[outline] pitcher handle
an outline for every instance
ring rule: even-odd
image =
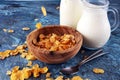
[[[111,29],[111,33],[112,32],[118,28],[119,24],[119,13],[118,9],[111,7],[107,10],[113,13],[115,21],[114,22],[111,27],[112,27]]]

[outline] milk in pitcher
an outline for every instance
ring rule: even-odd
[[[60,7],[60,25],[64,25],[74,27],[72,28],[76,28],[78,22],[82,14],[82,7],[81,0],[61,0]]]
[[[110,37],[111,31],[110,22],[109,24],[108,15],[107,16],[109,1],[107,0],[96,0],[96,1],[94,0],[95,1],[91,0],[82,0],[82,1],[84,5],[83,14],[80,19],[77,26],[77,30],[83,35],[84,39],[83,43],[84,47],[90,48],[93,49],[100,48],[104,46],[106,44]],[[112,11],[115,17],[115,18],[119,15],[115,15],[118,14],[115,9],[110,10]],[[94,2],[96,3],[97,2],[97,4],[91,3]],[[114,26],[118,27],[115,25],[114,25]],[[117,21],[116,19],[115,21]]]
[[[110,25],[107,18],[107,14],[105,10],[100,10],[96,11],[98,10],[92,11],[86,10],[80,20],[78,24],[77,30],[82,33],[83,36],[84,34],[84,45],[85,47],[94,48],[99,48],[103,46],[108,40],[110,36],[111,31],[109,25],[110,27]]]

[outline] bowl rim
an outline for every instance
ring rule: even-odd
[[[43,50],[47,52],[50,52],[58,54],[59,53],[60,54],[67,53],[75,49],[76,48],[78,43],[81,42],[81,46],[83,42],[83,37],[81,33],[75,29],[69,26],[61,25],[48,25],[46,26],[45,26],[39,29],[36,29],[32,31],[28,34],[27,38],[26,42],[27,40],[27,44],[31,44],[30,43],[33,45],[30,45],[39,51]],[[60,51],[50,51],[44,48],[41,48],[36,46],[32,43],[32,39],[31,42],[28,43],[28,41],[31,35],[33,35],[33,33],[40,30],[40,29],[49,28],[53,28],[54,27],[60,27],[72,29],[79,33],[81,38],[79,40],[76,44],[75,42],[75,45],[67,49]],[[34,53],[33,52],[33,54],[34,54]]]

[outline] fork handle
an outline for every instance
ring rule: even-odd
[[[97,51],[85,59],[80,62],[77,66],[80,66],[94,59],[103,55],[107,53],[108,52],[102,52],[102,49],[101,49]]]
[[[84,64],[92,60],[105,54],[109,52],[101,52],[103,53],[99,53],[99,54],[92,57],[88,59],[81,63]]]

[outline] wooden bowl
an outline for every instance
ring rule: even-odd
[[[42,28],[38,29],[35,30],[30,33],[27,37],[27,42],[28,48],[33,54],[37,59],[43,62],[50,64],[55,64],[62,63],[70,59],[76,55],[80,49],[82,45],[83,39],[82,35],[76,30],[70,27],[57,25],[48,25],[50,26],[46,26]],[[45,34],[43,35],[52,34],[50,33],[54,33],[58,35],[71,34],[75,36],[75,38],[76,44],[72,47],[62,51],[50,51],[46,49],[43,49],[34,45],[33,43],[33,39],[37,39],[40,33],[41,34]]]

